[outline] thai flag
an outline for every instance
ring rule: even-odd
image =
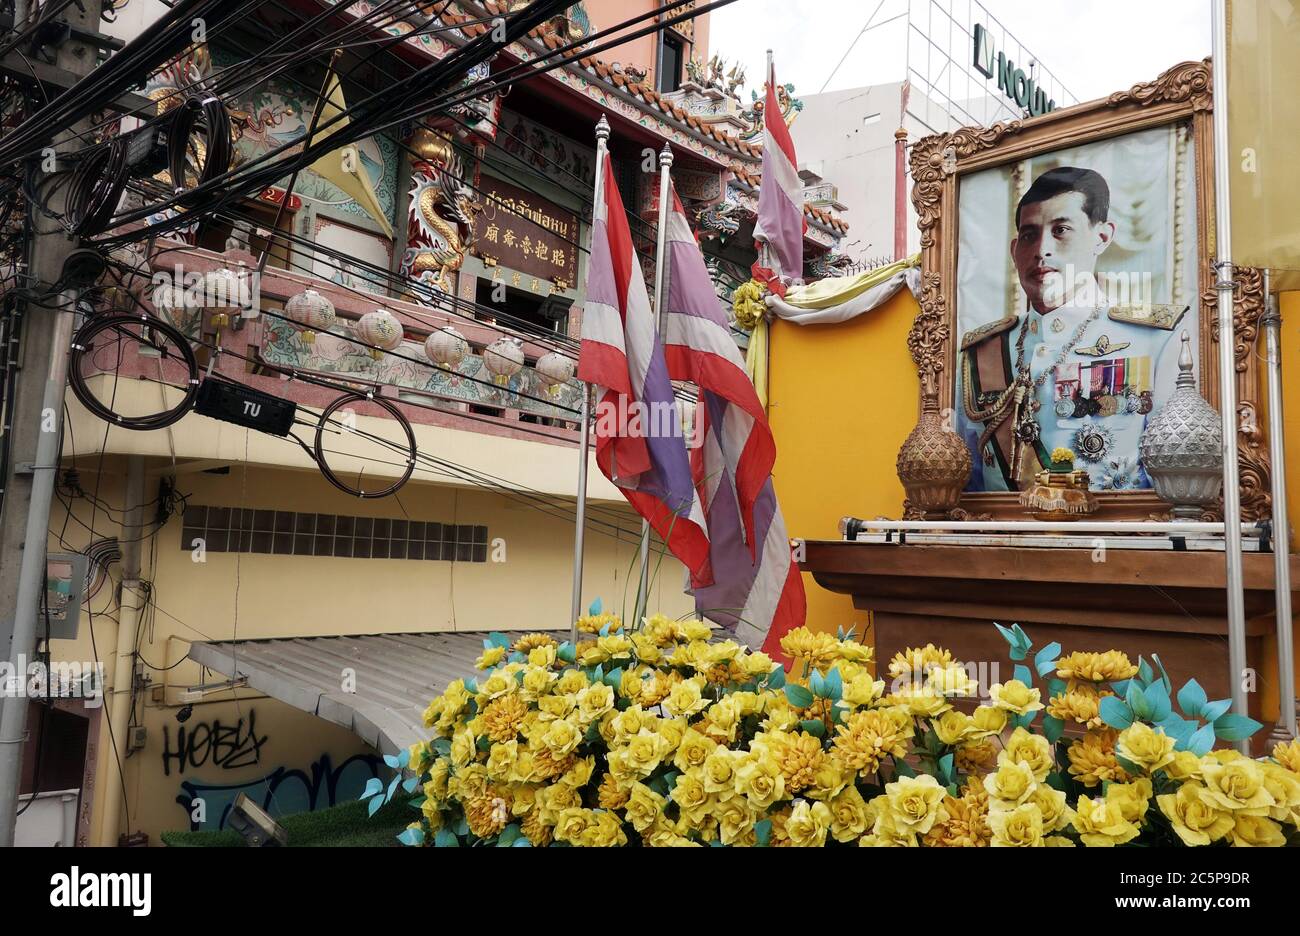
[[[803,211],[803,186],[798,174],[796,154],[792,138],[780,109],[774,65],[770,65],[763,113],[764,135],[759,203],[754,235],[760,254],[752,269],[753,276],[779,295],[784,295],[785,289],[779,278],[800,279],[803,271],[803,236],[808,226]],[[771,266],[763,266],[765,258]]]
[[[696,494],[681,419],[659,337],[655,330],[649,298],[609,159],[605,161],[602,195],[596,203],[582,328],[578,378],[593,385],[596,397],[595,426],[597,464],[690,572],[693,584],[711,581],[708,569],[709,551],[702,508]]]
[[[736,631],[745,642],[780,658],[780,637],[805,622],[806,606],[802,580],[792,554],[771,478],[776,451],[772,432],[728,325],[701,254],[675,190],[667,230],[668,291],[663,308],[666,361],[671,378],[694,382],[700,389],[694,436],[700,443],[691,452],[692,471],[706,517],[713,582],[693,588],[698,612]]]

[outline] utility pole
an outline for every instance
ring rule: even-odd
[[[32,657],[36,644],[38,612],[46,580],[45,559],[50,509],[57,475],[69,346],[76,310],[77,291],[52,292],[50,287],[63,279],[65,263],[78,245],[59,219],[65,212],[65,186],[36,187],[50,193],[46,207],[54,219],[31,207],[33,232],[24,284],[40,299],[24,299],[22,336],[11,426],[6,427],[11,451],[0,506],[0,652],[14,664],[18,690],[0,701],[0,846],[14,845],[17,796],[27,732],[26,664]],[[54,67],[70,86],[96,68],[101,2],[94,1],[67,5],[55,19],[70,25],[69,37],[57,47]],[[59,134],[51,144],[56,155],[77,149],[74,132],[88,128],[88,120]]]

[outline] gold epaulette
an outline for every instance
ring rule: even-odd
[[[1128,324],[1157,328],[1165,330],[1173,330],[1186,312],[1191,308],[1187,305],[1180,307],[1173,304],[1148,304],[1110,307],[1107,314],[1111,320]]]
[[[964,334],[960,344],[960,349],[964,351],[976,344],[988,338],[1002,333],[1015,327],[1019,320],[1019,316],[1012,315],[1005,318],[984,324]]]

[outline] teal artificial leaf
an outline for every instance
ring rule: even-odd
[[[1143,658],[1139,656],[1139,669],[1138,676],[1144,688],[1152,683],[1155,678],[1155,672],[1147,661]]]
[[[591,678],[593,682],[602,682],[604,674],[603,665],[598,663],[591,673]]]
[[[816,698],[827,698],[824,678],[819,671],[814,669],[810,675],[808,688]]]
[[[1263,727],[1261,723],[1246,716],[1233,713],[1229,713],[1221,716],[1212,723],[1214,733],[1220,740],[1237,741],[1247,739]]]
[[[938,760],[938,766],[944,780],[951,784],[954,779],[953,771],[954,767],[954,754],[948,753]]]
[[[385,801],[383,797],[376,795],[369,800],[368,807],[368,816],[373,817],[378,810],[383,806]]]
[[[1172,682],[1158,654],[1152,653],[1153,659],[1160,672],[1161,681],[1168,696],[1173,694]]]
[[[413,793],[419,784],[419,778],[415,776],[412,776],[403,781],[402,786],[403,790],[407,793]]]
[[[1034,657],[1035,669],[1039,676],[1045,676],[1056,669],[1056,663],[1062,648],[1060,643],[1054,641],[1041,649]]]
[[[786,676],[784,667],[777,665],[767,677],[767,686],[772,689],[782,689],[786,684]]]
[[[573,664],[576,660],[576,647],[571,641],[566,641],[561,644],[557,650],[557,658],[566,663]]]
[[[784,687],[786,696],[790,704],[796,708],[805,708],[812,704],[814,700],[813,693],[805,687],[795,684],[789,684]]]
[[[449,738],[439,738],[434,740],[433,745],[436,752],[441,756],[449,756],[451,747],[451,742]]]
[[[477,694],[478,691],[476,679],[466,679],[464,682],[467,692],[471,694]]]
[[[1111,685],[1112,690],[1119,696],[1122,697],[1126,696],[1129,685],[1134,681],[1130,679],[1125,679],[1112,682]]]
[[[1156,724],[1168,735],[1176,740],[1176,750],[1186,750],[1191,737],[1198,727],[1198,722],[1185,719],[1171,712],[1167,717]]]
[[[1028,667],[1022,664],[1017,664],[1014,669],[1013,677],[1027,686],[1033,686],[1033,677]]]
[[[507,662],[518,664],[525,663],[527,659],[525,655],[522,652],[516,651],[511,653],[507,659]],[[520,681],[522,681],[522,674],[516,674],[520,677]]]
[[[770,840],[772,821],[769,819],[764,819],[754,824],[754,829],[756,837],[756,845],[760,847],[766,847]]]
[[[917,772],[904,760],[898,758],[895,763],[897,777],[915,777]]]
[[[525,836],[521,835],[512,843],[511,847],[533,847],[531,841]]]
[[[821,720],[813,719],[800,721],[802,730],[819,738],[824,737],[825,733],[825,725]]]
[[[1177,699],[1183,714],[1194,717],[1200,716],[1208,700],[1206,693],[1196,679],[1192,678],[1177,692]]]
[[[1200,758],[1212,749],[1215,739],[1215,730],[1213,724],[1206,724],[1195,731],[1190,737],[1185,748]]]
[[[667,793],[664,795],[670,795],[675,787],[677,779],[681,776],[680,771],[669,771],[663,778]]]
[[[401,780],[401,776],[397,774],[392,780],[388,787],[386,794],[382,801],[386,803],[391,800]]]
[[[509,847],[521,836],[521,831],[518,824],[512,823],[502,830],[497,840],[497,847]]]
[[[608,637],[609,633],[610,625],[606,624],[599,629],[598,636],[603,637]]]
[[[1124,770],[1131,774],[1137,776],[1145,772],[1138,766],[1120,755],[1116,754],[1116,760]]]
[[[382,758],[385,764],[392,769],[398,769],[401,765],[399,759],[396,755],[390,755],[386,754],[382,756]]]
[[[425,839],[425,833],[419,826],[413,826],[408,828],[396,837],[403,845],[412,847],[422,845]]]
[[[398,766],[401,768],[407,768],[410,763],[410,747],[401,749],[398,755]]]
[[[623,674],[623,667],[617,667],[603,676],[603,682],[616,690],[620,687]]]
[[[1031,711],[1015,717],[1013,721],[1016,726],[1028,729],[1036,719],[1038,711]]]
[[[462,814],[458,819],[453,830],[457,836],[465,836],[469,834],[469,828],[467,818]]]
[[[1168,692],[1162,681],[1155,681],[1144,692],[1150,712],[1147,717],[1154,723],[1158,723],[1168,717],[1172,712],[1172,706]]]
[[[1106,696],[1101,699],[1099,705],[1099,713],[1104,723],[1110,727],[1120,730],[1127,728],[1133,723],[1133,714],[1129,706],[1122,700],[1115,696]]]
[[[1151,711],[1144,689],[1135,681],[1130,684],[1125,700],[1135,719],[1149,719]]]
[[[1053,678],[1048,683],[1048,693],[1049,697],[1060,695],[1067,691],[1067,684],[1064,680],[1057,678]]]
[[[459,847],[459,841],[456,835],[450,830],[446,828],[442,828],[437,831],[435,835],[434,847]]]
[[[1231,699],[1224,699],[1208,702],[1204,705],[1200,714],[1206,721],[1214,722],[1231,708]]]
[[[421,794],[412,798],[408,801],[408,805],[417,810],[422,810],[423,805],[427,800],[429,798],[422,793]]]
[[[601,598],[597,596],[590,605],[588,611],[588,615],[595,616],[601,614],[603,606]]]
[[[825,680],[827,697],[837,702],[842,697],[843,679],[838,667],[833,667],[826,676]]]
[[[1024,660],[1032,646],[1032,642],[1018,624],[1013,624],[1010,630],[995,623],[995,626],[1010,645],[1009,657],[1014,661]]]
[[[377,777],[370,777],[359,799],[365,799],[374,796],[383,790],[383,781]]]
[[[1045,715],[1043,721],[1043,733],[1049,743],[1054,744],[1061,737],[1064,727],[1064,721],[1051,715]]]

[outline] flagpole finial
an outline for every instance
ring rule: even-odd
[[[600,140],[608,140],[611,133],[611,126],[603,113],[596,125],[596,137]]]
[[[672,166],[674,158],[673,153],[669,144],[666,142],[663,148],[659,155],[659,164],[661,168]]]

